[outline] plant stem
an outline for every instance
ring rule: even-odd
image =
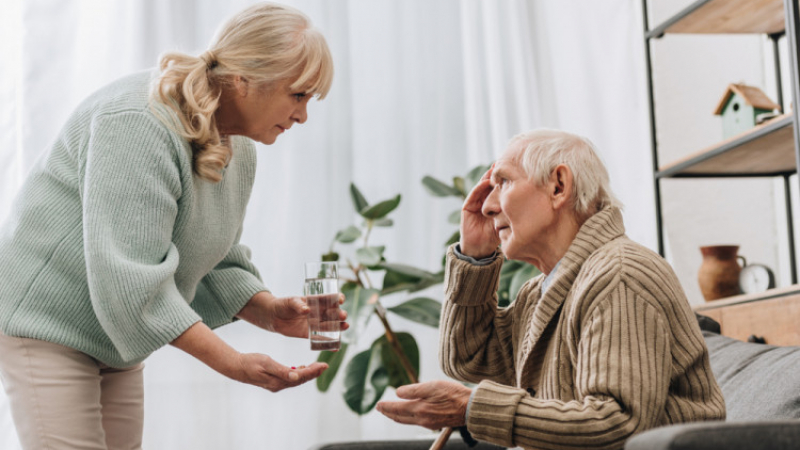
[[[366,281],[366,284],[367,288],[372,289],[372,285],[371,281],[368,276],[368,272],[364,271],[362,272]]]
[[[419,382],[417,374],[404,351],[390,325],[386,316],[386,310],[378,300],[374,306],[374,311],[381,321],[385,329],[385,335],[393,350],[398,357],[411,382],[415,384]],[[363,266],[354,267],[348,258],[348,264],[358,280],[360,284],[364,287],[365,283],[361,282],[361,275],[363,274],[367,288],[371,289],[372,285],[366,271],[362,270]],[[367,231],[364,238],[364,247],[367,248],[369,236],[373,227],[373,220],[367,221]]]
[[[364,247],[365,249],[368,245],[368,240],[374,225],[374,221],[368,218],[367,223],[367,230],[364,237]]]
[[[361,279],[360,274],[360,270],[361,266],[359,265],[358,267],[354,266],[353,265],[349,258],[345,258],[348,266],[353,273],[355,278],[355,280],[354,280],[359,286],[364,287],[364,284]]]
[[[384,307],[378,301],[375,306],[374,311],[381,321],[385,329],[385,334],[389,343],[399,359],[413,385],[419,382],[417,374],[401,346],[387,319]]]

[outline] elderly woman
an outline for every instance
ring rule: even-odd
[[[222,341],[211,329],[241,318],[265,329],[293,337],[307,337],[308,308],[301,297],[276,298],[266,290],[246,248],[239,243],[244,215],[255,177],[255,141],[270,145],[283,133],[307,120],[306,106],[312,97],[323,98],[331,86],[333,63],[326,41],[302,12],[279,4],[257,3],[231,18],[221,29],[210,48],[199,57],[172,52],[162,57],[159,69],[128,76],[96,92],[78,107],[49,151],[33,169],[0,236],[0,373],[24,449],[132,449],[141,447],[143,419],[142,361],[155,350],[172,343],[227,377],[273,391],[299,385],[320,375],[328,367],[320,362],[298,368],[282,365],[265,354],[241,354]]]
[[[448,251],[440,335],[440,362],[448,376],[478,385],[473,389],[446,380],[401,387],[396,393],[408,402],[381,402],[377,409],[398,422],[417,424],[433,429],[464,426],[477,439],[506,446],[541,449],[620,448],[632,434],[661,425],[725,418],[724,399],[711,371],[706,347],[693,313],[671,268],[661,257],[626,237],[618,202],[610,191],[607,172],[590,142],[578,136],[555,130],[538,130],[514,137],[503,155],[469,195],[462,209],[461,242]],[[496,291],[504,256],[533,264],[544,273],[525,284],[509,308],[498,309]]]

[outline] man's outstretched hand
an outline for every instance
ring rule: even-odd
[[[396,391],[398,397],[407,401],[382,401],[377,404],[376,409],[380,412],[398,423],[418,425],[432,430],[436,430],[446,427],[459,427],[466,424],[466,412],[472,390],[462,384],[452,381],[437,380],[428,382],[402,386]]]

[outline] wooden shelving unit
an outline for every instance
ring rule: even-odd
[[[788,242],[792,284],[798,284],[794,237],[794,230],[789,177],[797,172],[800,161],[800,121],[796,113],[784,114],[743,133],[692,153],[683,159],[661,166],[658,162],[658,146],[655,115],[651,55],[651,40],[675,33],[708,34],[763,34],[770,38],[773,48],[778,99],[782,99],[781,61],[778,42],[784,38],[787,43],[790,78],[787,82],[792,92],[792,104],[800,105],[800,84],[798,48],[800,44],[800,18],[798,0],[698,0],[650,30],[648,23],[647,8],[648,0],[643,0],[645,28],[645,52],[648,81],[654,181],[655,185],[659,254],[664,255],[660,181],[666,178],[761,177],[783,177],[789,230]]]
[[[790,113],[775,118],[746,132],[699,151],[683,159],[661,167],[655,176],[659,178],[678,177],[733,177],[774,176],[789,175],[796,172],[795,144],[793,134],[793,118]]]
[[[784,0],[700,0],[689,6],[648,33],[648,37],[659,37],[665,33],[717,34],[743,33],[754,34],[773,34],[783,32],[785,27]]]

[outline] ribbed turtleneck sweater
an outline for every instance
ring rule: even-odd
[[[525,284],[510,307],[498,309],[496,293],[504,255],[500,254],[490,265],[478,266],[457,258],[452,248],[448,251],[445,281],[445,295],[440,328],[440,363],[447,376],[477,384],[467,419],[467,428],[475,438],[509,447],[520,446],[527,449],[620,449],[631,435],[658,426],[684,422],[725,419],[725,404],[709,364],[708,352],[695,317],[672,269],[660,256],[625,237],[620,210],[611,208],[598,212],[584,223],[559,265],[549,289],[542,295],[543,274]]]
[[[221,182],[213,183],[199,179],[192,171],[192,153],[189,143],[157,119],[147,103],[151,72],[125,77],[90,96],[73,113],[48,152],[35,165],[17,197],[13,211],[0,232],[0,331],[7,335],[39,339],[75,348],[110,366],[123,367],[136,364],[201,320],[213,328],[229,322],[253,294],[265,289],[245,247],[238,243],[246,207],[254,181],[256,160],[254,143],[242,137],[231,138],[233,156]]]

